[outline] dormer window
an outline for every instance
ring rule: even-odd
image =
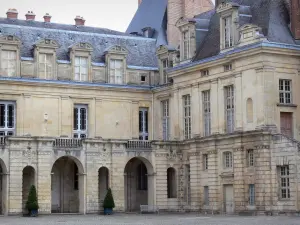
[[[233,46],[233,40],[232,23],[232,17],[230,16],[223,18],[223,24],[224,28],[223,33],[224,31],[224,44],[225,48],[229,48]]]
[[[75,59],[75,75],[74,80],[79,81],[87,81],[88,79],[88,59],[89,58],[85,57],[76,56]]]
[[[124,72],[123,65],[123,60],[115,59],[111,59],[110,62],[110,67],[109,82],[115,84],[123,84],[123,70]]]
[[[52,79],[53,77],[53,62],[54,64],[53,57],[54,59],[53,54],[46,54],[40,53],[39,56],[39,68],[38,66],[39,73],[39,77],[45,79]]]
[[[11,76],[16,76],[17,66],[17,61],[16,63],[17,56],[15,55],[17,55],[16,51],[10,50],[2,50],[1,53],[1,71],[4,76],[13,77]]]
[[[184,60],[188,59],[190,54],[189,55],[190,46],[190,42],[189,33],[188,31],[184,31],[182,34],[183,46],[183,60]]]

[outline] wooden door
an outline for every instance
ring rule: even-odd
[[[224,202],[225,212],[228,214],[230,214],[234,212],[234,198],[233,185],[224,185],[224,191],[223,189],[224,195]]]
[[[292,113],[286,112],[281,112],[280,115],[280,121],[281,133],[287,136],[292,137],[293,137],[293,122]]]

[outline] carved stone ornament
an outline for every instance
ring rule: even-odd
[[[107,49],[105,52],[109,53],[122,54],[128,54],[128,53],[127,49],[119,45],[114,45],[116,46],[113,46]]]
[[[21,43],[20,39],[15,36],[11,35],[0,35],[0,43],[3,44],[8,44],[6,43],[20,45]]]
[[[170,148],[167,154],[167,159],[170,160],[176,160],[177,156],[177,152],[173,150],[171,149],[173,148]]]
[[[50,39],[42,39],[38,41],[37,41],[35,45],[37,47],[52,48],[59,48],[59,47],[58,43],[54,40]]]
[[[223,2],[217,7],[217,11],[216,9],[217,13],[218,13],[229,10],[235,7],[239,7],[239,5],[235,3],[229,2],[230,3]]]
[[[83,42],[79,42],[81,43],[77,43],[71,46],[70,48],[73,50],[82,50],[89,51],[93,51],[93,48],[91,44]]]

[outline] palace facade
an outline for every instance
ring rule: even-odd
[[[141,205],[153,205],[164,211],[187,211],[233,213],[298,212],[300,207],[299,160],[299,99],[296,92],[300,87],[299,71],[300,41],[299,2],[292,0],[253,1],[248,0],[216,1],[216,7],[210,1],[166,0],[142,0],[134,17],[125,33],[111,30],[86,26],[84,18],[77,16],[73,25],[51,23],[51,15],[46,14],[43,22],[35,21],[35,14],[29,10],[25,20],[19,19],[17,9],[8,9],[6,18],[0,18],[0,178],[0,212],[6,215],[26,213],[24,208],[30,185],[37,185],[40,214],[61,213],[98,213],[102,211],[102,203],[108,187],[112,188],[117,211],[139,211]]]

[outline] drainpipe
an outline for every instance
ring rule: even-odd
[[[154,93],[152,90],[152,122],[151,120],[152,128],[152,140],[154,140]]]

